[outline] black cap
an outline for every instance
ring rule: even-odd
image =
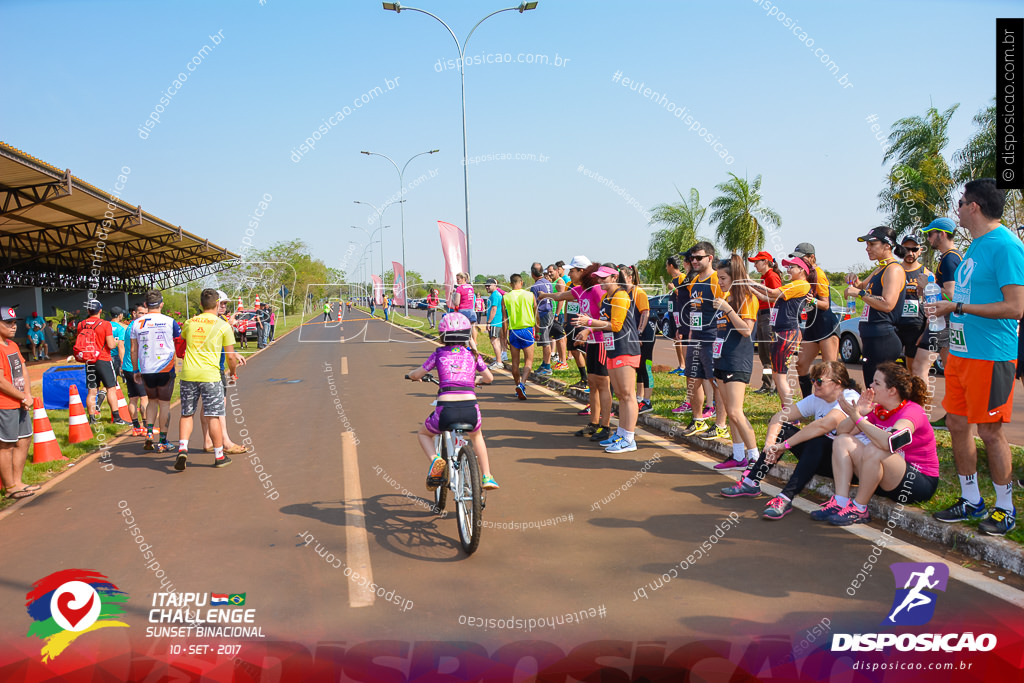
[[[894,233],[890,228],[883,226],[879,226],[872,229],[865,235],[857,238],[859,242],[874,241],[880,241],[891,246],[895,246],[895,237]]]
[[[111,306],[110,313],[112,317],[116,317],[123,314],[124,312],[122,308],[118,306]]]

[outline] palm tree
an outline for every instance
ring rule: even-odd
[[[996,177],[996,116],[995,97],[988,107],[981,110],[974,116],[973,121],[977,128],[974,133],[963,148],[954,153],[953,160],[958,165],[953,175],[958,183],[965,183],[973,178]]]
[[[932,105],[923,116],[905,117],[895,122],[891,128],[883,163],[894,162],[888,177],[888,185],[879,193],[879,208],[888,214],[891,227],[899,234],[916,229],[927,224],[936,217],[948,215],[950,207],[950,197],[955,184],[947,162],[941,153],[948,143],[948,123],[960,104],[955,104],[941,113]]]
[[[668,226],[657,231],[652,235],[648,249],[648,258],[639,263],[643,278],[648,282],[663,280],[665,276],[664,266],[667,258],[672,255],[684,250],[698,240],[697,231],[706,213],[707,208],[701,206],[699,193],[696,188],[690,188],[688,201],[676,187],[681,200],[677,203],[656,205],[652,210],[651,224]]]
[[[760,191],[762,179],[761,175],[757,175],[752,183],[730,172],[730,179],[717,185],[716,189],[723,194],[709,204],[713,211],[711,219],[716,225],[716,238],[728,251],[741,253],[745,260],[749,255],[763,248],[765,239],[764,225],[771,225],[781,228],[781,218],[777,212],[763,205]]]

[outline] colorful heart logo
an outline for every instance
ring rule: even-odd
[[[57,604],[58,610],[70,624],[74,629],[89,613],[95,600],[95,593],[90,594],[88,600],[84,606],[76,609],[69,604],[77,598],[73,593],[68,592],[59,595],[57,599]]]

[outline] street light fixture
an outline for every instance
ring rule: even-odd
[[[462,111],[464,154],[463,164],[464,172],[465,222],[467,250],[466,259],[466,270],[472,274],[471,263],[470,217],[468,180],[468,153],[464,67],[465,61],[464,56],[466,44],[479,25],[492,16],[507,11],[517,11],[521,14],[526,11],[536,9],[538,2],[529,2],[523,1],[517,6],[498,10],[487,15],[473,26],[461,44],[454,32],[442,19],[428,11],[418,8],[402,6],[400,2],[382,2],[383,9],[399,13],[403,10],[419,12],[427,15],[435,19],[447,29],[455,41],[460,55],[459,64],[462,98]]]
[[[414,159],[419,156],[437,153],[438,149],[428,151],[417,154],[410,158],[400,170],[397,164],[389,157],[383,154],[367,151],[361,151],[362,154],[369,156],[379,156],[385,158],[395,167],[399,174],[400,184],[400,197],[404,192],[404,172],[410,162]],[[404,200],[401,209],[401,227],[402,265],[407,284],[407,270],[405,254],[404,229]],[[405,316],[409,317],[408,302],[408,287],[406,287],[406,292],[403,293],[403,298],[405,302]]]
[[[385,225],[381,225],[371,233],[371,232],[360,226],[351,225],[350,228],[358,229],[366,233],[370,242],[369,247],[377,243],[381,244],[381,279],[383,285],[384,273],[383,240],[383,235],[381,235],[381,239],[376,242],[372,240],[375,234],[391,226]],[[370,260],[370,273],[372,276],[372,251],[371,249]],[[359,204],[364,202],[355,202]],[[388,208],[386,204],[384,208]],[[364,246],[364,254],[366,250]]]

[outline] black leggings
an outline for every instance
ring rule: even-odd
[[[888,335],[881,337],[860,337],[863,359],[861,366],[864,370],[864,386],[869,387],[875,378],[875,369],[884,362],[898,360],[903,354],[903,344],[895,330],[891,330]]]
[[[652,365],[653,353],[655,345],[655,338],[648,341],[641,340],[640,366],[637,371],[638,382],[645,388],[653,388],[653,372]]]
[[[792,447],[791,451],[798,461],[795,470],[783,489],[781,493],[792,501],[816,474],[833,478],[832,457],[833,440],[823,435]],[[759,484],[771,467],[766,461],[764,450],[748,476]],[[785,423],[777,440],[780,443],[790,438],[800,430],[794,425]]]

